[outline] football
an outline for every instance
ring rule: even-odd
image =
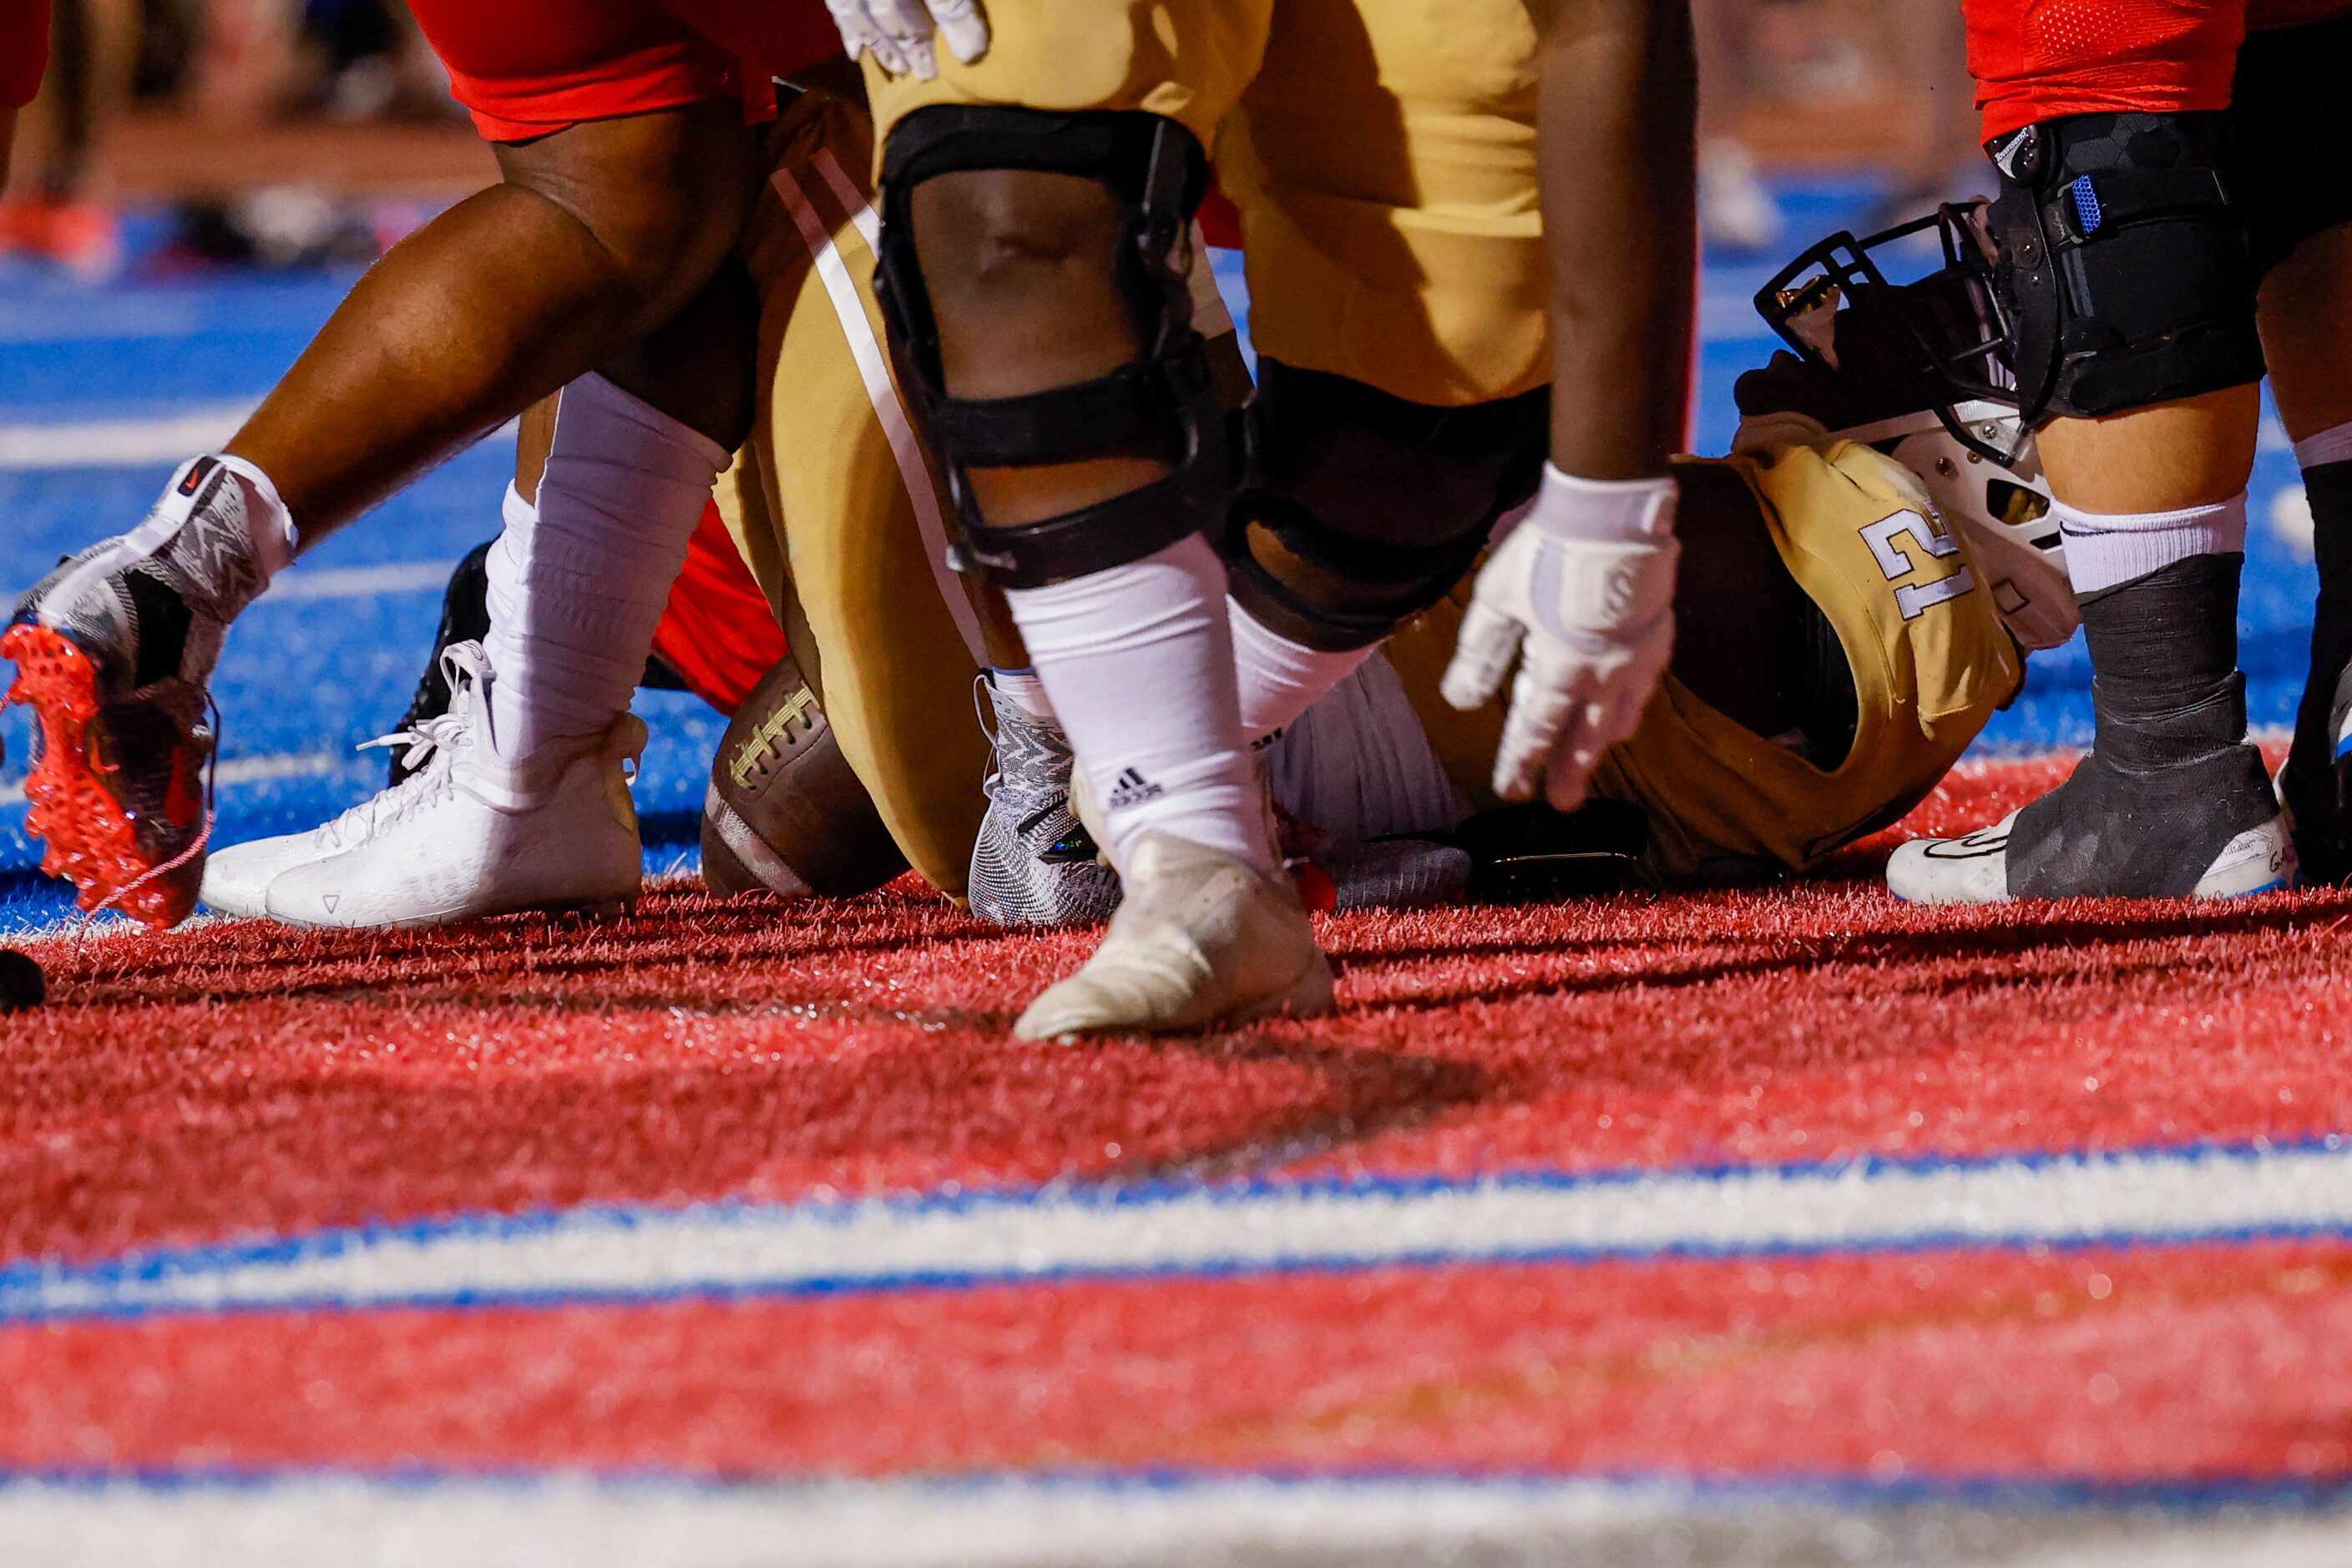
[[[762,889],[786,897],[845,897],[871,890],[907,869],[907,861],[839,746],[816,696],[795,660],[788,653],[755,687],[736,713],[718,749],[706,796],[701,832],[704,882],[714,892],[728,896]]]

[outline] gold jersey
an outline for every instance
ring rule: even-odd
[[[1595,794],[1642,806],[1651,829],[1643,870],[1660,883],[1706,879],[1774,868],[1794,870],[1899,818],[1928,793],[2022,682],[2023,663],[1962,542],[1909,470],[1865,446],[1835,441],[1706,461],[1734,468],[1750,487],[1781,562],[1833,629],[1851,671],[1858,709],[1851,748],[1833,766],[1818,765],[1797,748],[1755,733],[1709,707],[1671,674],[1663,680],[1633,737],[1607,753],[1594,777]],[[1490,804],[1487,782],[1501,722],[1500,701],[1468,716],[1452,711],[1436,694],[1436,680],[1451,650],[1467,586],[1392,643],[1391,654],[1453,778],[1474,800]]]

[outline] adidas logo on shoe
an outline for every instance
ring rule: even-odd
[[[1147,780],[1134,767],[1128,767],[1119,774],[1106,804],[1106,810],[1117,811],[1139,805],[1159,797],[1164,793],[1163,786]]]

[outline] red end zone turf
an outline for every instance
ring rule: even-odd
[[[1447,1175],[2045,1152],[2307,1138],[2352,1128],[2352,894],[2307,892],[2221,905],[2113,903],[1958,911],[1906,907],[1854,879],[1746,893],[1334,919],[1324,930],[1343,967],[1338,1016],[1199,1039],[1057,1047],[1014,1042],[1005,1026],[1030,994],[1080,961],[1091,935],[1003,936],[903,884],[856,901],[795,907],[656,892],[635,917],[604,925],[518,918],[446,932],[293,933],[256,921],[40,945],[55,1000],[10,1022],[0,1058],[0,1258],[87,1259],[141,1247],[578,1203],[793,1198],[1100,1178],[1289,1173]],[[2042,782],[2004,767],[1947,787],[1916,819],[1940,827],[1980,819]]]
[[[1390,1269],[1230,1279],[1061,1283],[772,1301],[245,1316],[0,1328],[0,1468],[331,1465],[378,1471],[428,1458],[450,1468],[878,1476],[1065,1468],[1694,1474],[1717,1477],[1866,1476],[2175,1485],[2260,1478],[2325,1482],[2352,1470],[2352,1247],[2337,1243]]]
[[[2352,894],[1957,911],[1900,906],[1870,879],[1867,849],[1838,878],[1769,891],[1332,919],[1324,932],[1344,967],[1338,1016],[1194,1039],[1037,1047],[1008,1037],[1013,1013],[1093,939],[1000,935],[904,884],[843,904],[725,903],[669,890],[614,923],[510,920],[444,933],[295,933],[249,922],[42,944],[55,1001],[10,1023],[0,1054],[0,1307],[53,1271],[138,1250],[598,1203],[651,1205],[1028,1191],[1053,1183],[1465,1179],[1826,1163],[1866,1154],[1921,1163],[2219,1145],[2326,1147],[2352,1125]],[[173,1310],[0,1323],[0,1471],[589,1467],[724,1477],[1061,1469],[1622,1474],[2341,1487],[2352,1471],[2352,1261],[2324,1192],[2304,1230],[2236,1233],[2226,1204],[2171,1241],[2048,1247],[2000,1238],[1823,1245],[1799,1255],[1573,1257],[1022,1279],[483,1304]],[[1912,830],[1979,824],[2048,785],[2057,763],[1975,769],[1921,807]]]

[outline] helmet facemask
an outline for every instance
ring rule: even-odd
[[[1940,206],[1935,213],[1862,239],[1842,230],[1811,247],[1774,277],[1755,297],[1758,312],[1801,359],[1855,403],[1867,418],[1930,410],[1956,440],[1994,461],[2006,461],[2015,450],[1995,448],[1958,416],[1959,405],[1981,401],[2014,403],[2014,381],[2007,361],[2008,325],[1992,283],[1991,253],[1979,224],[1985,203]],[[1942,266],[1906,284],[1891,283],[1878,258],[1932,230],[1942,250]]]

